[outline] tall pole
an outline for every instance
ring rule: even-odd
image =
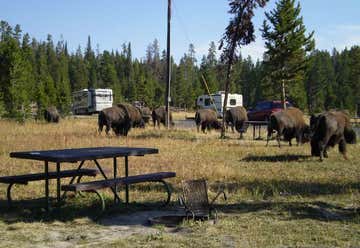
[[[169,128],[169,126],[170,120],[169,122],[170,110],[169,112],[171,98],[170,97],[170,90],[171,74],[171,70],[170,51],[170,33],[171,13],[171,0],[168,0],[168,9],[167,28],[167,75],[166,94],[165,98],[166,116],[166,127]]]

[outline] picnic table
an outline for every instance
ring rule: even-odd
[[[253,127],[253,140],[259,140],[263,139],[261,137],[261,128],[262,126],[266,126],[268,125],[268,121],[245,121],[245,124],[250,125],[254,126]],[[258,129],[258,136],[259,137],[255,138],[256,130],[256,126]]]
[[[99,185],[108,186],[112,191],[114,195],[114,202],[121,200],[117,193],[117,186],[120,178],[117,178],[117,157],[124,157],[125,177],[122,179],[128,179],[128,181],[122,181],[125,186],[126,200],[127,205],[129,201],[129,191],[128,184],[143,181],[159,181],[165,174],[157,173],[140,175],[129,177],[129,156],[143,156],[149,154],[154,154],[158,153],[158,149],[152,148],[124,147],[92,147],[88,148],[80,148],[56,150],[22,151],[24,152],[11,152],[9,157],[16,158],[43,161],[44,165],[45,194],[46,206],[46,210],[49,210],[50,205],[49,198],[49,179],[56,179],[56,186],[57,202],[60,203],[61,199],[60,192],[62,188],[61,181],[64,171],[61,171],[61,165],[65,163],[76,163],[80,162],[76,170],[77,171],[84,170],[82,167],[85,161],[93,161],[102,176],[106,180],[100,181],[88,182],[86,189],[91,190],[100,188]],[[113,178],[108,178],[98,160],[101,159],[110,159],[113,158]],[[49,172],[49,163],[56,163],[56,172]],[[73,177],[69,184],[75,186],[78,184],[72,184],[75,177]],[[166,174],[168,177],[175,176],[175,172],[171,174]],[[88,186],[91,182],[92,187]],[[66,188],[66,184],[62,186]],[[79,184],[81,186],[85,185]]]

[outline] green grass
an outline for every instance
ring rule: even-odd
[[[139,247],[360,247],[360,159],[358,155],[360,145],[348,145],[349,161],[344,160],[335,148],[329,151],[329,158],[320,163],[318,158],[311,157],[309,144],[290,147],[285,144],[280,150],[272,140],[269,147],[265,147],[265,141],[253,141],[251,132],[246,133],[245,140],[238,140],[238,134],[227,133],[228,139],[219,139],[220,134],[214,131],[207,134],[198,133],[194,130],[177,129],[167,130],[163,128],[132,129],[127,138],[101,135],[97,134],[96,119],[70,119],[61,121],[57,126],[38,122],[30,122],[23,125],[8,121],[0,121],[0,175],[9,175],[42,171],[42,164],[38,162],[9,158],[9,152],[16,151],[42,149],[53,149],[94,146],[124,146],[155,147],[159,149],[159,154],[130,158],[130,174],[146,173],[156,171],[175,171],[178,177],[168,180],[173,184],[174,192],[171,205],[167,210],[177,206],[176,199],[181,190],[181,180],[204,177],[208,180],[210,198],[214,197],[219,187],[225,187],[229,200],[219,199],[216,206],[219,212],[219,223],[214,225],[206,222],[186,222],[176,228],[133,226],[124,227],[103,225],[101,220],[122,215],[138,213],[144,210],[158,209],[165,196],[162,188],[146,184],[132,186],[130,191],[131,201],[129,208],[125,208],[124,204],[113,206],[111,192],[103,191],[109,208],[104,214],[99,211],[99,201],[95,195],[89,194],[84,197],[70,197],[60,209],[49,214],[44,211],[41,203],[29,200],[44,196],[43,182],[34,182],[24,186],[15,186],[13,193],[16,208],[10,209],[6,208],[6,185],[0,185],[0,247],[48,246],[65,247],[76,246]],[[103,167],[111,169],[111,160],[100,160]],[[55,196],[55,182],[51,181],[51,194]],[[119,175],[123,174],[122,162],[119,158]],[[74,168],[74,164],[67,164],[65,168]],[[85,165],[91,167],[91,162]]]

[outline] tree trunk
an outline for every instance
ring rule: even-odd
[[[283,109],[286,109],[286,100],[285,87],[285,83],[283,79],[282,81],[282,97],[281,95],[282,100],[281,98],[283,105]]]

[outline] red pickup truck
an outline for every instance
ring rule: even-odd
[[[257,103],[254,109],[250,109],[247,114],[248,114],[248,117],[249,121],[268,121],[271,114],[275,112],[279,111],[283,109],[283,103],[280,101],[277,100],[273,101],[262,101]],[[291,108],[292,104],[287,101],[286,100],[286,106]]]

